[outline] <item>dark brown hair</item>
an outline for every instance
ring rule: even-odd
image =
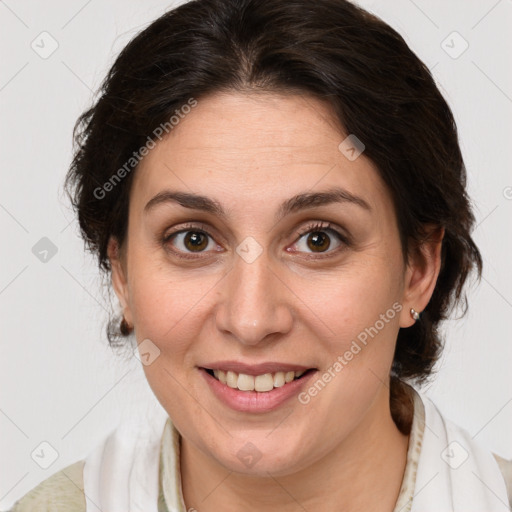
[[[345,0],[194,0],[166,13],[135,37],[121,52],[103,83],[100,96],[94,106],[80,117],[75,128],[76,152],[66,182],[86,245],[98,256],[100,268],[109,273],[107,245],[111,235],[123,243],[127,228],[129,193],[136,165],[105,191],[104,185],[122,168],[155,131],[192,98],[198,100],[208,94],[221,91],[299,92],[327,101],[347,133],[354,134],[365,144],[365,156],[374,162],[388,187],[394,203],[405,259],[414,241],[421,241],[427,223],[442,227],[446,230],[442,248],[442,268],[431,300],[414,326],[399,331],[393,366],[393,378],[424,380],[431,372],[440,352],[441,343],[438,326],[455,304],[466,306],[463,285],[474,266],[481,275],[481,256],[470,235],[474,220],[465,190],[466,174],[453,115],[438,89],[428,69],[409,48],[402,37],[383,21]],[[120,334],[109,328],[109,340],[114,343]]]

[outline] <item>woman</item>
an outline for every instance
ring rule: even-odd
[[[77,122],[77,151],[67,179],[84,238],[109,276],[122,308],[118,331],[113,321],[108,335],[112,343],[134,335],[148,382],[169,417],[142,418],[139,425],[126,425],[111,434],[90,456],[48,479],[16,504],[13,510],[88,510],[172,511],[261,510],[496,511],[507,510],[510,465],[475,442],[464,430],[445,419],[432,402],[411,385],[427,380],[442,348],[438,328],[453,306],[464,299],[463,286],[472,270],[481,273],[481,256],[470,235],[474,220],[465,188],[465,170],[453,117],[426,67],[393,29],[363,10],[344,0],[195,0],[163,15],[127,45],[110,70],[98,102]]]

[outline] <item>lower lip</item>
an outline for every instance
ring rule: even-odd
[[[234,410],[242,412],[262,413],[271,411],[277,408],[286,401],[297,395],[315,373],[316,371],[311,372],[299,379],[294,380],[279,387],[266,392],[248,391],[243,391],[229,387],[218,380],[201,367],[199,370],[206,380],[210,388],[217,398]]]

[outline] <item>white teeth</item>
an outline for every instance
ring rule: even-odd
[[[237,385],[238,389],[244,391],[250,391],[254,390],[255,386],[255,378],[252,376],[244,374],[239,374],[238,376],[238,380]]]
[[[275,388],[281,387],[304,374],[305,370],[296,372],[292,371],[285,372],[281,371],[273,373],[268,373],[254,377],[254,376],[241,373],[239,375],[235,372],[216,369],[213,372],[215,377],[221,382],[234,389],[238,389],[242,391],[247,391],[268,392]]]
[[[263,392],[272,390],[274,386],[272,373],[268,373],[266,374],[257,376],[254,380],[254,389],[259,392]]]
[[[294,380],[295,374],[295,372],[294,371],[290,371],[285,373],[285,382],[288,383]]]
[[[235,372],[229,371],[227,371],[226,376],[226,384],[230,387],[234,389],[238,388],[237,387],[238,376]]]
[[[284,372],[276,372],[275,376],[274,377],[274,387],[282,387],[285,383],[285,376]]]

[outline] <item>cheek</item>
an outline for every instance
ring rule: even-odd
[[[154,342],[162,351],[170,351],[176,354],[185,350],[201,329],[205,321],[205,312],[211,296],[215,293],[215,284],[219,280],[219,276],[203,273],[169,271],[169,266],[146,265],[137,267],[133,266],[130,283],[130,303],[138,341],[148,338]]]
[[[190,383],[194,371],[196,343],[205,324],[205,308],[208,302],[204,292],[212,287],[207,277],[188,278],[176,275],[169,275],[163,268],[139,267],[139,273],[132,272],[131,289],[131,304],[135,328],[135,333],[138,343],[151,343],[147,345],[157,355],[152,363],[142,365],[146,378],[155,395],[162,405],[178,423],[193,421],[194,415],[200,415],[199,404],[194,400],[190,400],[190,392],[194,393]]]
[[[314,301],[309,303],[312,310],[317,311],[329,334],[318,338],[325,365],[319,373],[318,377],[304,393],[301,398],[301,403],[306,404],[310,413],[324,423],[326,431],[336,439],[342,426],[348,431],[360,421],[382,386],[387,380],[394,353],[396,338],[399,328],[399,315],[401,310],[399,281],[390,267],[390,261],[374,259],[372,265],[358,266],[357,271],[348,271],[340,274],[336,284],[328,280],[322,285],[309,288]],[[348,418],[347,411],[352,411]]]
[[[304,280],[304,286],[307,290],[307,304],[312,311],[318,312],[318,317],[325,326],[326,338],[331,340],[331,347],[337,351],[343,350],[347,343],[355,339],[364,340],[369,331],[374,335],[377,329],[380,338],[392,337],[398,329],[401,291],[398,266],[388,259],[375,257],[363,259],[334,275],[326,276],[322,279]]]
[[[353,421],[357,422],[374,398],[383,382],[387,381],[392,362],[399,325],[399,314],[402,309],[400,291],[399,266],[394,258],[371,257],[351,266],[337,276],[336,280],[326,278],[325,282],[310,287],[311,295],[315,299],[310,308],[318,312],[323,324],[327,326],[328,335],[318,338],[325,365],[318,377],[328,384],[314,383],[303,398],[320,419],[327,409],[332,412],[334,421],[326,417],[325,421],[334,429],[339,427],[339,419],[348,410],[352,411]]]

